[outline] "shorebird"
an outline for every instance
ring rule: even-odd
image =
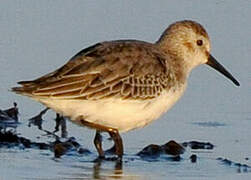
[[[202,64],[207,64],[223,74],[232,81],[235,85],[239,86],[239,82],[210,54],[210,41],[207,33],[203,26],[194,21],[184,20],[172,24],[167,28],[156,42],[152,43],[136,40],[120,40],[101,42],[82,50],[74,56],[64,65],[53,72],[31,81],[25,81],[17,82],[23,87],[15,87],[11,89],[18,94],[27,96],[41,103],[62,115],[70,118],[70,120],[80,125],[96,129],[96,134],[94,142],[100,158],[104,158],[104,152],[102,148],[102,144],[100,132],[108,132],[113,140],[115,145],[115,153],[121,160],[123,153],[123,145],[120,133],[145,126],[154,120],[158,119],[162,114],[172,107],[175,103],[183,94],[186,88],[188,77],[192,69]]]

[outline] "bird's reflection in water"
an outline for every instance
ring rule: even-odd
[[[106,159],[101,159],[82,161],[77,165],[76,164],[71,166],[71,167],[75,169],[74,171],[76,172],[72,173],[67,172],[65,177],[64,175],[64,179],[68,178],[72,180],[89,179],[97,179],[104,180],[102,179],[111,180],[117,179],[124,180],[134,180],[145,179],[144,175],[136,173],[137,174],[131,172],[130,165],[128,169],[128,164],[130,160],[122,160],[124,161],[113,159],[115,158],[104,158]]]
[[[108,161],[110,161],[114,162],[114,168],[113,173],[112,173],[109,175],[108,176],[112,178],[116,178],[119,179],[123,177],[123,162],[120,160],[116,160],[108,159]],[[107,160],[97,159],[99,160],[95,160],[93,168],[93,177],[94,179],[98,179],[103,178],[101,177],[104,176],[99,173],[102,172],[102,164],[106,162],[107,162]]]

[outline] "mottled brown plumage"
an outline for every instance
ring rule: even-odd
[[[126,40],[122,41],[115,41],[99,43],[89,48],[83,50],[76,55],[65,65],[54,72],[32,81],[28,81],[18,82],[24,87],[13,89],[16,91],[27,93],[32,96],[52,97],[57,98],[98,99],[112,96],[116,96],[122,98],[153,98],[161,94],[162,91],[171,87],[176,80],[175,76],[169,74],[174,72],[169,68],[170,61],[169,58],[166,54],[163,54],[157,46],[153,44],[134,40]]]

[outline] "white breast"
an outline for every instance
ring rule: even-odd
[[[72,121],[77,123],[77,117],[82,116],[84,117],[86,121],[118,129],[121,132],[125,132],[133,129],[142,127],[153,121],[160,117],[166,111],[173,106],[173,105],[182,95],[185,89],[186,85],[184,85],[178,88],[169,89],[171,90],[162,93],[162,95],[154,99],[146,100],[124,100],[117,98],[112,98],[97,100],[80,100],[58,99],[46,98],[48,99],[35,99],[37,100],[59,113],[63,114],[65,116],[69,117]]]

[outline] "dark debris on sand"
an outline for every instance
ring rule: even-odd
[[[203,149],[212,150],[214,147],[214,145],[209,142],[205,142],[193,141],[188,141],[190,142],[185,142],[181,144],[185,147],[190,147],[190,148],[195,150],[199,149]]]
[[[208,142],[190,141],[188,142],[178,143],[173,140],[170,141],[166,143],[167,144],[161,145],[151,144],[142,149],[141,151],[137,153],[137,155],[144,159],[154,159],[158,158],[162,155],[167,155],[171,156],[167,159],[177,161],[181,160],[180,155],[184,153],[186,148],[188,148],[188,147],[194,150],[211,150],[215,147],[214,146],[212,143]],[[192,163],[196,163],[198,158],[196,154],[192,154],[189,159]]]
[[[59,158],[63,155],[66,154],[67,154],[67,152],[73,151],[78,153],[81,154],[89,154],[91,153],[88,149],[82,148],[80,144],[76,141],[74,137],[69,138],[67,141],[65,141],[63,142],[59,140],[56,140],[52,145],[54,153],[54,157]]]
[[[68,134],[67,129],[66,123],[66,119],[64,117],[57,113],[56,116],[55,120],[56,122],[54,133],[59,131],[60,126],[61,128],[61,136],[62,138],[66,138]]]
[[[45,149],[49,149],[51,145],[44,143],[30,142],[32,141],[28,139],[23,137],[20,137],[12,131],[10,130],[8,131],[0,131],[0,147],[5,146],[9,147],[16,146],[20,146],[20,145],[24,147],[25,148],[32,148]]]
[[[218,159],[217,157],[218,162],[219,160],[221,164],[231,167],[237,168],[237,172],[240,173],[245,172],[243,173],[247,172],[251,172],[251,166],[246,165],[248,164],[237,163],[230,160],[226,158],[219,157]]]
[[[156,158],[160,157],[160,155],[164,154],[173,156],[174,160],[176,159],[178,160],[180,159],[180,155],[184,153],[185,152],[185,148],[180,144],[172,140],[166,143],[167,144],[161,145],[151,144],[147,146],[140,151],[137,155],[143,158]]]
[[[55,136],[58,138],[60,138],[54,133],[58,132],[60,127],[61,127],[61,138],[67,138],[68,132],[67,133],[66,119],[62,116],[57,113],[56,115],[55,122],[56,120],[55,130],[52,132],[51,132],[47,130],[43,129],[42,125],[44,120],[43,121],[43,116],[49,109],[50,108],[46,108],[43,110],[38,114],[34,116],[27,121],[29,121],[28,126],[31,127],[31,125],[39,127],[38,128],[38,129],[43,131],[47,133],[48,134]]]
[[[40,130],[44,129],[42,128],[42,124],[43,120],[42,117],[49,109],[50,108],[45,108],[45,109],[41,111],[38,115],[36,115],[28,120],[29,121],[28,126],[31,127],[31,125],[37,126],[39,130]]]
[[[81,147],[81,145],[72,137],[63,141],[59,140],[62,138],[67,138],[67,131],[66,122],[65,118],[57,114],[56,119],[55,118],[56,123],[55,130],[52,132],[42,128],[43,119],[43,115],[50,109],[46,108],[39,113],[28,120],[29,121],[28,126],[31,127],[31,125],[37,126],[39,130],[43,131],[48,135],[55,137],[55,141],[50,143],[43,143],[33,142],[29,139],[19,136],[14,132],[17,127],[18,121],[18,116],[19,114],[16,101],[13,103],[14,107],[4,110],[0,110],[0,147],[6,147],[10,148],[16,146],[24,148],[37,148],[43,150],[50,150],[54,152],[55,157],[59,157],[72,151],[82,154],[90,153],[90,151]],[[58,132],[61,126],[61,138],[54,133]]]
[[[13,103],[14,107],[13,107],[3,110],[0,109],[0,130],[5,130],[5,131],[9,128],[13,128],[15,129],[17,127],[18,123],[18,118],[19,112],[17,107],[17,103],[15,102]]]
[[[22,147],[25,148],[35,148],[43,150],[50,150],[54,152],[54,156],[58,158],[65,154],[69,152],[75,152],[79,154],[87,154],[91,152],[87,149],[82,148],[80,144],[72,137],[64,141],[57,140],[53,142],[49,143],[33,142],[25,137],[21,137],[14,133],[14,132],[10,130],[8,131],[0,131],[0,147],[6,147],[10,148],[16,146]]]
[[[7,117],[7,119],[9,118],[13,119],[17,122],[18,122],[18,118],[19,112],[17,107],[17,103],[15,102],[13,103],[13,107],[3,110],[0,110],[0,117],[1,115]],[[4,118],[0,118],[0,120],[4,120]]]
[[[165,154],[174,156],[178,156],[184,153],[186,147],[190,147],[192,149],[213,149],[214,147],[214,145],[208,142],[202,142],[196,141],[184,142],[180,144],[176,142],[173,140],[170,141],[163,145],[159,145],[153,144],[147,146],[140,151],[137,155],[142,156],[160,156],[161,154]]]

